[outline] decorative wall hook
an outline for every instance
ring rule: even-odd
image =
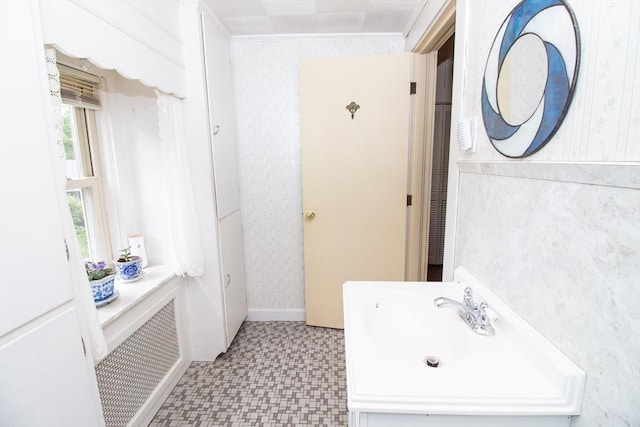
[[[355,112],[360,108],[360,106],[354,102],[351,102],[350,104],[346,106],[346,109],[351,113],[351,117],[353,120]]]

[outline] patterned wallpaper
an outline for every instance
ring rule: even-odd
[[[298,71],[298,60],[312,58],[403,52],[403,39],[399,37],[359,38],[306,38],[232,38],[232,61],[234,69],[242,216],[243,221],[248,305],[250,309],[304,309],[304,286],[302,220]]]

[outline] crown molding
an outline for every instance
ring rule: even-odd
[[[384,39],[402,41],[404,42],[404,35],[400,32],[395,33],[315,33],[309,34],[305,33],[293,34],[275,34],[253,35],[231,35],[231,42],[262,41],[281,41],[304,40],[379,40]]]

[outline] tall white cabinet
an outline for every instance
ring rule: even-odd
[[[55,146],[51,131],[51,119],[44,107],[48,90],[40,25],[28,2],[1,2],[0,7],[0,36],[3,54],[15,61],[16,66],[0,68],[1,101],[0,157],[0,426],[40,425],[63,426],[99,426],[103,423],[91,353],[85,350],[89,344],[81,326],[74,303],[73,280],[70,263],[79,261],[69,258],[64,242],[76,237],[66,235],[62,214],[65,202],[59,199],[52,162]]]
[[[187,95],[184,100],[185,116],[185,130],[188,143],[188,151],[205,256],[205,275],[194,280],[196,286],[187,286],[192,347],[194,360],[211,360],[229,347],[247,314],[247,306],[240,204],[234,100],[232,90],[232,69],[229,37],[200,1],[182,3],[183,31],[187,80]]]
[[[225,316],[225,329],[228,347],[235,336],[247,314],[247,305],[242,230],[240,212],[240,206],[236,127],[235,120],[230,45],[228,37],[213,18],[206,13],[201,13],[203,51],[205,71],[212,163],[214,179],[217,226],[219,239],[222,288]]]

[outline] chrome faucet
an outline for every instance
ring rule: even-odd
[[[495,335],[495,331],[486,312],[488,305],[485,301],[479,305],[474,303],[473,298],[472,289],[468,286],[464,291],[463,303],[461,303],[446,297],[439,297],[434,299],[434,303],[438,308],[449,307],[456,310],[465,323],[475,332],[481,335],[491,336]]]

